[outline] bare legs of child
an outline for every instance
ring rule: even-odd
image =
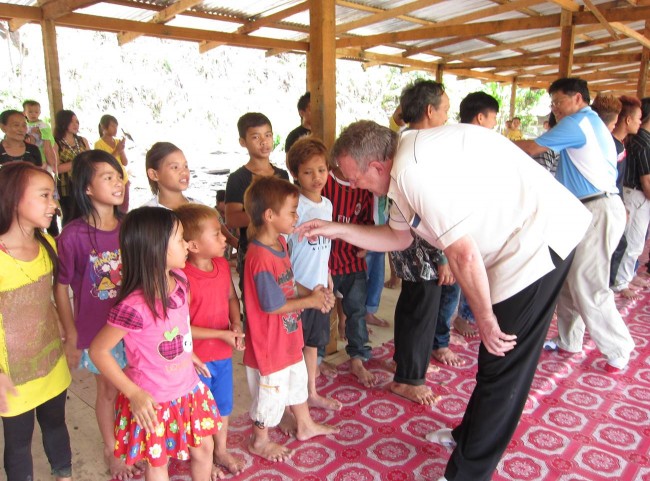
[[[229,417],[221,415],[222,426],[216,435],[213,436],[214,446],[214,464],[225,467],[232,475],[238,475],[244,468],[244,462],[230,454],[227,449],[227,441]],[[218,473],[215,478],[215,469],[213,469],[212,481],[222,478],[218,476]]]
[[[113,478],[121,480],[127,480],[141,473],[140,469],[134,466],[127,466],[124,461],[114,456],[115,437],[114,432],[115,410],[115,402],[117,395],[117,390],[103,375],[95,375],[96,385],[96,417],[99,429],[103,440],[104,446],[103,453],[105,462]]]
[[[304,357],[308,375],[308,405],[312,407],[316,407],[333,410],[340,410],[342,406],[340,402],[337,400],[321,396],[317,391],[316,386],[316,379],[318,376],[319,370],[317,356],[317,348],[306,346],[303,349],[303,355]]]

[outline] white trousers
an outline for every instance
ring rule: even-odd
[[[592,222],[583,239],[576,248],[574,260],[560,295],[557,307],[558,327],[558,336],[555,340],[561,349],[571,352],[581,352],[582,348],[585,326],[600,351],[608,360],[628,356],[634,347],[634,342],[615,304],[614,293],[609,289],[610,266],[611,257],[624,231],[626,215],[623,203],[617,194],[592,201],[584,204],[593,214]]]
[[[615,283],[613,289],[619,291],[628,288],[629,284],[634,277],[635,273],[635,267],[638,257],[642,254],[645,243],[646,232],[650,223],[650,202],[642,191],[626,187],[624,189],[624,203],[629,215],[625,231],[625,234],[628,244],[617,271]]]

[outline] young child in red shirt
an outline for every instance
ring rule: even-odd
[[[303,441],[316,436],[337,433],[339,428],[313,422],[309,412],[307,371],[302,352],[303,338],[301,315],[303,309],[312,308],[327,312],[334,306],[334,297],[326,287],[317,284],[312,291],[295,284],[286,242],[282,234],[292,234],[298,218],[297,213],[299,190],[295,185],[275,177],[261,177],[248,188],[244,197],[244,208],[252,221],[247,230],[250,241],[245,263],[244,294],[247,315],[246,332],[247,345],[244,358],[252,401],[250,413],[253,424],[253,431],[249,445],[250,452],[271,461],[284,461],[292,455],[293,451],[270,440],[268,429],[279,424],[288,405],[295,420],[297,439]]]
[[[244,350],[244,342],[239,301],[232,280],[228,262],[225,258],[226,239],[223,234],[216,209],[200,204],[185,204],[175,210],[184,228],[184,238],[188,245],[188,260],[183,270],[188,279],[190,290],[190,321],[194,348],[194,352],[206,366],[210,373],[210,378],[199,374],[201,381],[210,389],[217,404],[222,420],[222,428],[213,436],[214,444],[214,461],[216,465],[223,466],[233,475],[239,474],[244,467],[243,461],[232,456],[227,450],[227,438],[228,418],[233,408],[233,378],[232,349]],[[218,478],[217,468],[213,466],[213,479]]]

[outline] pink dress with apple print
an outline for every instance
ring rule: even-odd
[[[178,279],[176,287],[169,297],[166,319],[154,319],[140,291],[134,292],[112,309],[108,318],[108,324],[126,332],[124,342],[128,365],[124,372],[133,382],[146,391],[163,407],[157,411],[158,421],[155,432],[148,434],[132,419],[129,399],[120,392],[116,404],[117,415],[115,430],[116,435],[115,456],[124,459],[128,465],[145,458],[153,467],[167,464],[167,458],[189,459],[189,447],[199,446],[203,437],[216,433],[221,428],[221,419],[210,391],[200,381],[192,363],[192,341],[189,320],[189,307],[187,301],[187,281],[181,270],[173,271]]]

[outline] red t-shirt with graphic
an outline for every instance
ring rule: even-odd
[[[190,322],[191,326],[203,327],[218,330],[229,330],[230,326],[229,311],[229,299],[231,283],[231,277],[229,265],[225,258],[212,258],[213,271],[209,272],[199,269],[188,262],[183,270],[188,279],[190,288]],[[232,347],[221,339],[193,339],[194,351],[201,361],[208,362],[227,359],[232,357]]]
[[[300,310],[281,314],[269,314],[285,305],[288,299],[297,297],[297,292],[285,239],[281,236],[279,240],[283,250],[277,251],[254,240],[250,242],[246,256],[244,282],[244,296],[246,308],[246,349],[244,353],[244,365],[260,371],[261,375],[268,375],[302,361],[303,336]]]

